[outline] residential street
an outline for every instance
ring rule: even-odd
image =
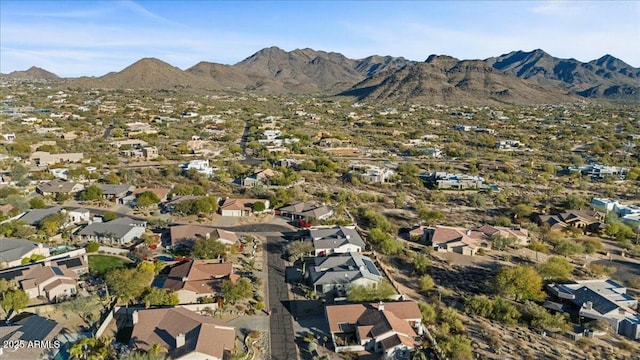
[[[289,313],[284,307],[283,302],[289,301],[289,297],[287,285],[284,276],[285,264],[282,258],[283,253],[282,238],[278,236],[267,236],[267,241],[265,245],[265,251],[267,252],[268,274],[268,306],[271,311],[270,332],[271,360],[290,360],[298,358],[296,346],[294,340],[293,322]]]

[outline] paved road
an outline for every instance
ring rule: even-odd
[[[267,236],[267,240],[265,250],[267,252],[268,280],[268,291],[269,309],[272,311],[270,325],[270,336],[271,360],[292,360],[298,358],[294,337],[293,325],[291,316],[282,303],[289,301],[289,297],[287,285],[284,278],[285,264],[282,258],[283,250],[282,243],[283,239],[278,236]]]

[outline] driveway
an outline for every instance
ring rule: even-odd
[[[268,308],[271,312],[270,321],[270,338],[271,360],[290,360],[298,358],[297,350],[294,336],[293,323],[291,316],[284,305],[289,303],[289,294],[287,285],[284,278],[285,268],[285,264],[282,257],[283,253],[283,248],[282,244],[284,240],[279,236],[266,236],[265,252],[267,252],[268,276]]]

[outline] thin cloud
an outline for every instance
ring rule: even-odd
[[[179,26],[183,27],[185,25],[166,18],[152,12],[136,2],[132,0],[119,0],[118,4],[131,11],[148,19],[174,26]]]

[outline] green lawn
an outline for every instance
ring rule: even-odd
[[[109,270],[114,268],[123,267],[132,261],[127,260],[120,257],[105,255],[95,255],[89,254],[88,258],[89,262],[89,269],[92,271],[96,271],[102,274],[106,273]]]

